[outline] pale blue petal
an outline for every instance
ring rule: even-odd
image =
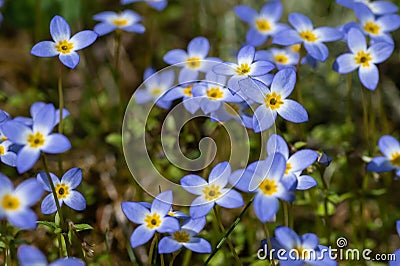
[[[67,54],[60,54],[59,57],[60,61],[66,66],[72,69],[74,69],[78,64],[80,60],[79,54],[73,51],[71,53]]]
[[[218,164],[211,170],[211,171],[209,175],[209,181],[208,179],[209,184],[216,184],[214,185],[221,187],[219,188],[223,188],[227,185],[229,176],[231,173],[231,168],[229,164],[229,162],[222,162]]]
[[[72,190],[70,190],[70,195],[68,195],[68,197],[64,199],[65,204],[71,208],[78,211],[82,211],[82,210],[86,209],[86,201],[84,197],[80,192]]]
[[[261,76],[266,74],[275,68],[275,65],[272,63],[268,61],[257,61],[251,65],[251,71],[250,76]]]
[[[53,39],[57,44],[59,42],[57,41],[69,40],[71,35],[70,28],[67,22],[63,17],[59,16],[54,16],[51,21],[50,24],[50,32]]]
[[[370,64],[370,66],[369,67],[365,67],[361,66],[359,69],[359,77],[361,82],[364,86],[365,87],[370,90],[375,90],[379,81],[379,71],[375,64]]]
[[[400,234],[400,220],[397,220],[396,223],[396,229],[399,236]]]
[[[297,102],[293,100],[287,99],[286,99],[282,101],[284,102],[277,111],[280,116],[286,120],[296,123],[306,122],[308,120],[308,116],[307,112],[302,105],[301,105]]]
[[[222,192],[223,195],[219,198],[216,200],[216,204],[225,208],[238,208],[243,206],[244,204],[243,198],[242,198],[241,194],[236,191],[232,189],[223,189]]]
[[[100,23],[96,25],[95,24],[94,30],[98,35],[102,36],[107,34],[117,29],[118,28],[114,25],[107,22],[102,22],[104,23]]]
[[[153,8],[159,11],[164,10],[167,5],[167,1],[165,0],[161,0],[159,1],[146,1],[147,4]]]
[[[229,178],[229,183],[236,188],[244,192],[249,192],[249,185],[251,180],[252,180],[254,173],[251,171],[247,171],[244,169],[241,169],[234,171]]]
[[[137,104],[143,104],[149,102],[154,99],[153,98],[152,96],[147,90],[143,89],[138,89],[134,94],[136,101]]]
[[[7,214],[7,218],[10,223],[14,226],[20,229],[24,229],[29,230],[35,229],[37,226],[37,215],[30,209],[26,209],[16,212],[11,212]]]
[[[289,13],[288,19],[292,26],[299,32],[307,30],[313,30],[313,24],[309,18],[302,14],[298,13],[291,13],[290,15]]]
[[[199,233],[204,227],[206,223],[206,219],[205,216],[194,219],[192,218],[187,219],[182,226],[182,229],[184,229],[196,232],[197,233]]]
[[[279,153],[274,153],[276,154],[269,155],[265,160],[259,161],[259,162],[256,169],[255,170],[256,175],[260,176],[264,178],[267,176],[268,178],[273,180],[278,181],[283,177],[286,167],[286,160],[283,155]],[[257,188],[258,186],[260,184],[257,184]]]
[[[319,61],[324,62],[328,57],[329,53],[328,49],[325,44],[321,43],[315,43],[305,42],[304,45],[305,48],[308,53],[314,58]]]
[[[42,265],[46,265],[48,264],[47,259],[43,253],[38,249],[32,246],[26,245],[27,244],[22,244],[18,249],[17,255],[19,263],[22,266],[30,266],[35,265],[39,266]]]
[[[144,219],[145,219],[146,215],[150,214],[150,212],[146,207],[139,203],[135,202],[122,202],[121,205],[122,210],[125,215],[128,219],[134,223],[138,224],[142,224]]]
[[[207,181],[198,175],[190,174],[185,176],[180,180],[180,182],[183,188],[184,189],[190,193],[197,195],[201,195],[203,194],[202,189],[203,191],[204,187],[208,185]]]
[[[240,90],[243,94],[244,95],[251,100],[256,102],[260,104],[264,104],[265,100],[266,94],[270,93],[268,87],[264,84],[256,80],[250,79],[244,79],[239,81],[239,84]]]
[[[71,144],[67,137],[61,134],[55,133],[46,137],[46,140],[44,145],[41,149],[46,153],[55,154],[62,153],[70,149],[71,148]]]
[[[256,51],[255,57],[255,61],[263,60],[268,61],[273,61],[273,56],[271,52],[272,48],[271,50],[262,50]]]
[[[214,101],[210,100],[207,98],[203,98],[203,99],[200,106],[202,110],[205,114],[208,114],[215,111],[220,108],[221,104],[221,102],[219,101]]]
[[[292,167],[290,171],[291,172],[297,172],[302,171],[312,164],[316,161],[318,157],[318,153],[312,150],[306,149],[295,152],[288,160],[287,163],[290,163],[291,167]]]
[[[388,266],[398,266],[400,263],[400,249],[398,249],[394,252],[395,260],[389,261],[389,262]]]
[[[284,157],[287,160],[289,157],[289,149],[287,144],[285,140],[280,136],[276,134],[272,134],[269,138],[267,144],[266,150],[268,155],[271,155],[277,152],[281,153]]]
[[[273,111],[268,108],[267,109],[265,105],[262,105],[258,107],[254,113],[253,118],[253,126],[255,133],[260,132],[266,130],[271,127],[274,123],[276,119],[276,111]]]
[[[263,223],[270,221],[274,216],[277,212],[279,208],[279,200],[273,197],[264,196],[264,195],[259,193],[255,196],[254,205],[254,211],[258,219]]]
[[[72,37],[69,41],[73,43],[73,49],[74,51],[82,49],[87,47],[95,42],[98,36],[99,35],[95,32],[90,30],[85,30],[77,33],[73,36]]]
[[[56,204],[52,193],[50,194],[48,194],[43,200],[41,204],[41,212],[44,214],[51,214],[56,212],[57,210]]]
[[[228,76],[235,75],[236,73],[235,69],[239,66],[233,63],[227,62],[222,62],[224,63],[220,63],[214,66],[212,69],[216,74],[220,75],[224,75]]]
[[[172,237],[168,236],[164,236],[160,241],[158,245],[158,252],[161,254],[171,253],[176,251],[180,249],[182,247],[182,243],[180,243],[175,240]]]
[[[276,239],[284,248],[284,249],[289,250],[301,246],[301,241],[299,236],[291,229],[287,227],[283,226],[279,226],[275,229],[275,233]]]
[[[300,43],[303,41],[300,36],[299,33],[294,30],[289,29],[291,30],[283,30],[277,33],[274,37],[272,42],[273,44],[277,44],[285,46],[287,46]]]
[[[296,190],[298,183],[296,175],[293,173],[289,173],[291,174],[286,175],[281,179],[281,183],[284,187],[284,188],[281,192],[277,192],[276,196],[284,200],[289,201],[289,202],[293,200],[293,195],[292,197],[291,193],[287,193],[288,191],[292,191]]]
[[[273,83],[272,82],[274,75],[272,74],[267,74],[265,75],[254,77],[251,79],[256,80],[262,82],[264,85],[269,86]]]
[[[387,157],[379,156],[374,158],[367,164],[366,169],[367,171],[378,172],[378,173],[391,171],[395,169],[395,168],[391,163]]]
[[[398,9],[397,5],[394,4],[386,1],[373,1],[375,2],[370,2],[370,4],[373,10],[374,14],[379,15],[387,14],[392,13],[397,13]]]
[[[81,260],[77,258],[71,257],[64,257],[66,258],[61,258],[56,260],[53,262],[48,265],[50,266],[85,266],[85,263]]]
[[[259,46],[263,44],[267,41],[268,37],[268,35],[260,32],[256,29],[254,28],[250,28],[247,33],[246,36],[246,43],[253,46]]]
[[[59,53],[55,47],[56,44],[54,42],[50,41],[42,41],[33,46],[33,47],[31,50],[31,54],[40,57],[53,57],[59,54]]]
[[[245,22],[251,25],[258,14],[257,11],[252,8],[245,5],[234,6],[234,11],[239,18]]]
[[[161,225],[155,230],[160,233],[171,233],[180,230],[180,227],[179,222],[176,218],[172,217],[164,217]]]
[[[74,189],[81,183],[82,179],[82,170],[79,168],[71,168],[64,174],[60,182],[68,185],[70,189]]]
[[[39,158],[40,154],[40,150],[38,149],[33,149],[28,146],[24,146],[19,152],[17,156],[17,162],[16,162],[18,173],[23,173],[27,171],[32,168]]]
[[[393,52],[394,48],[394,45],[389,43],[383,42],[379,42],[372,44],[370,48],[366,51],[369,52],[372,58],[372,62],[376,64],[381,63],[390,57]]]
[[[16,161],[17,155],[13,152],[12,151],[8,151],[7,153],[1,156],[1,162],[12,167],[15,167],[16,165]]]
[[[153,236],[155,232],[155,230],[150,230],[144,225],[138,226],[132,234],[130,238],[131,247],[134,248],[144,244],[150,240]]]
[[[27,144],[27,139],[29,135],[33,133],[31,129],[27,126],[21,123],[13,121],[8,121],[3,124],[2,125],[1,129],[4,135],[12,142],[16,144],[25,145]]]
[[[185,50],[179,49],[175,49],[166,53],[164,57],[163,58],[164,61],[169,64],[172,65],[180,63],[186,62],[188,55]]]
[[[367,21],[375,21],[375,17],[371,10],[370,11],[369,7],[362,3],[354,3],[353,5],[353,9],[355,13],[355,14],[362,24]]]
[[[347,40],[350,51],[355,54],[360,51],[366,51],[367,47],[366,39],[365,36],[359,29],[355,28],[351,28],[348,33],[347,36]]]
[[[53,104],[46,104],[43,108],[42,107],[38,113],[37,113],[33,119],[33,131],[35,132],[39,132],[46,136],[52,131],[54,127],[55,115],[55,108]],[[47,136],[46,139],[47,141]]]
[[[336,60],[333,65],[333,69],[337,72],[341,74],[346,74],[351,72],[355,70],[360,66],[356,64],[356,63],[354,54],[346,53],[348,54],[343,54],[339,56]]]
[[[237,58],[238,64],[239,65],[246,64],[250,65],[253,62],[255,54],[255,49],[254,47],[250,45],[246,45],[239,50]]]
[[[32,104],[30,108],[30,113],[32,118],[36,118],[35,117],[40,110],[45,106],[46,106],[46,103],[42,102],[36,102]]]
[[[202,197],[197,197],[192,203],[190,209],[190,214],[192,218],[198,218],[204,216],[206,216],[212,209],[214,205],[214,201],[208,202]]]
[[[313,177],[306,175],[301,175],[297,177],[298,181],[296,189],[299,190],[306,190],[311,188],[317,186],[317,183]]]
[[[41,183],[44,190],[50,192],[52,191],[51,188],[46,172],[41,172],[37,174],[37,180]],[[50,177],[52,180],[53,184],[57,185],[58,183],[59,185],[60,181],[56,175],[50,172]]]
[[[200,107],[200,102],[201,98],[186,98],[188,99],[184,99],[183,102],[184,107],[192,114],[194,114]]]
[[[169,190],[161,193],[156,196],[152,203],[151,210],[152,213],[157,213],[162,217],[163,217],[170,211],[172,203],[173,203],[173,194],[171,190]]]
[[[183,244],[186,248],[191,250],[197,253],[211,253],[212,249],[211,245],[209,242],[202,238],[193,237],[191,242],[183,243]]]
[[[387,158],[391,158],[392,154],[394,154],[400,152],[400,144],[397,139],[389,135],[384,135],[379,139],[378,144],[380,150]]]
[[[279,1],[272,1],[267,3],[261,8],[260,14],[265,15],[263,16],[267,17],[273,21],[277,21],[281,18],[283,9],[283,6],[281,2]]]
[[[129,32],[135,32],[141,34],[145,32],[145,27],[141,24],[134,24],[132,25],[121,27],[121,29],[126,31]]]
[[[34,178],[30,178],[25,180],[21,183],[18,186],[15,190],[15,194],[20,200],[22,205],[27,206],[32,206],[38,202],[42,196],[44,191],[41,184]]]
[[[208,55],[210,47],[209,41],[206,38],[202,37],[197,37],[190,41],[190,42],[188,45],[188,56],[191,57],[198,57],[201,59],[203,59]]]
[[[53,125],[57,125],[60,121],[60,111],[58,108],[55,112],[55,124]],[[62,119],[64,119],[70,115],[69,111],[65,109],[63,109],[62,115]]]
[[[118,14],[115,12],[109,11],[106,11],[98,13],[93,16],[93,20],[100,21],[106,21],[111,18],[115,17]]]
[[[274,77],[271,86],[271,92],[276,92],[276,93],[281,95],[283,99],[289,96],[293,90],[295,86],[296,82],[296,73],[294,69],[290,68],[286,68],[277,72]]]
[[[306,233],[300,237],[302,243],[302,247],[306,248],[307,249],[317,249],[318,247],[319,241],[318,236],[312,233]]]
[[[318,36],[318,40],[324,42],[330,42],[342,39],[343,37],[343,33],[338,30],[334,28],[328,27],[321,27],[317,28],[312,32]]]

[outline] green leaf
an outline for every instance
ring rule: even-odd
[[[91,230],[95,229],[91,226],[92,225],[87,224],[75,224],[74,226],[76,230],[76,231],[80,232],[78,231]]]
[[[54,231],[59,227],[55,224],[57,223],[45,221],[38,221],[36,222],[40,225],[42,225],[49,228],[52,232],[56,232]]]
[[[294,142],[294,146],[296,149],[300,149],[306,146],[308,144],[305,142],[300,141],[295,143]]]
[[[122,135],[118,133],[112,133],[108,135],[105,140],[106,142],[107,143],[114,146],[118,148],[121,148],[122,146]]]

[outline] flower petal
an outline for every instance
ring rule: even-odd
[[[137,227],[133,233],[132,234],[130,238],[131,247],[134,248],[139,246],[149,241],[153,236],[155,232],[155,230],[150,230],[144,225],[140,225],[142,226]]]
[[[141,204],[136,202],[122,202],[121,205],[122,210],[125,215],[128,219],[134,223],[138,224],[142,224],[144,219],[145,219],[146,215],[150,214],[150,211],[145,207]]]
[[[43,145],[41,149],[45,152],[47,153],[54,154],[62,153],[70,149],[71,148],[71,144],[67,137],[61,134],[55,133],[54,134],[48,135],[45,140],[45,144]]]
[[[170,236],[164,236],[160,241],[158,245],[158,252],[161,254],[170,253],[174,252],[178,250],[182,247],[182,243],[180,243],[175,240]]]
[[[268,73],[275,68],[275,65],[272,63],[268,61],[257,61],[251,65],[251,71],[249,75],[252,76],[260,76],[264,75]]]
[[[84,197],[80,192],[72,190],[69,191],[70,195],[69,194],[67,198],[64,199],[65,204],[71,208],[78,211],[82,211],[82,210],[86,209],[86,201]]]
[[[238,65],[244,64],[248,64],[249,65],[253,62],[255,54],[255,49],[254,47],[250,45],[246,45],[239,50],[237,58],[238,62]]]
[[[53,17],[50,23],[50,32],[53,39],[57,44],[59,42],[57,41],[69,40],[71,35],[70,28],[70,27],[67,22],[63,17],[57,15]]]
[[[81,260],[77,258],[71,257],[66,257],[55,260],[48,266],[85,266],[85,263]]]
[[[254,206],[254,211],[258,219],[263,223],[270,221],[274,217],[277,212],[279,207],[279,202],[277,198],[265,196],[262,194],[257,194],[255,197],[254,203],[253,208]]]
[[[74,51],[70,52],[72,53],[66,54],[60,54],[59,57],[60,61],[66,66],[72,69],[74,69],[78,64],[80,60],[79,54]]]
[[[399,141],[395,138],[389,135],[384,135],[379,139],[378,144],[380,151],[389,159],[391,159],[392,155],[392,154],[399,153],[400,151],[400,145]]]
[[[19,184],[15,191],[15,195],[20,199],[21,203],[25,206],[32,206],[38,202],[42,196],[43,194],[43,189],[41,184],[34,178],[29,178]]]
[[[356,1],[353,5],[353,9],[355,14],[362,24],[367,21],[375,21],[375,16],[372,12],[368,6],[363,3],[357,2]]]
[[[230,188],[231,189],[223,189],[222,192],[222,196],[220,197],[216,200],[216,204],[221,206],[225,208],[238,208],[244,205],[244,202],[242,197],[241,194],[234,190]]]
[[[273,111],[268,108],[264,105],[262,105],[258,107],[254,113],[253,118],[253,128],[255,133],[260,132],[266,130],[271,127],[274,123],[276,119],[276,111]]]
[[[179,230],[180,229],[179,222],[176,218],[172,217],[164,217],[161,225],[155,230],[160,233],[171,233]]]
[[[299,32],[307,30],[313,30],[314,27],[313,24],[309,18],[302,14],[298,13],[291,13],[290,15],[289,13],[288,19],[292,26]]]
[[[203,197],[197,197],[192,203],[190,207],[190,214],[192,218],[198,218],[204,216],[205,216],[210,212],[214,205],[214,203],[213,201],[209,202]]]
[[[341,74],[346,74],[351,72],[358,68],[358,66],[356,63],[354,54],[348,53],[347,53],[339,56],[334,63],[333,68],[335,71]]]
[[[234,75],[236,74],[235,70],[237,66],[238,67],[236,64],[228,62],[223,62],[214,66],[212,69],[216,74],[220,75],[224,75],[229,76]]]
[[[209,242],[202,238],[193,237],[191,242],[183,243],[183,244],[186,248],[198,253],[211,253],[212,249],[211,245]]]
[[[56,212],[57,210],[56,204],[52,193],[50,193],[44,198],[41,204],[41,212],[44,214],[51,214]]]
[[[198,175],[190,174],[185,176],[180,180],[180,182],[183,188],[184,189],[190,193],[197,195],[203,195],[202,189],[203,191],[204,187],[208,185],[207,181]]]
[[[318,40],[324,42],[330,42],[339,40],[343,38],[343,33],[340,31],[334,28],[330,27],[320,27],[313,30],[313,33],[317,35],[318,36]]]
[[[95,31],[89,30],[85,30],[77,33],[73,36],[72,37],[69,41],[73,43],[73,50],[76,51],[84,48],[94,43],[96,40],[98,36],[98,35]]]
[[[224,188],[227,185],[229,176],[231,173],[231,168],[229,162],[222,162],[218,164],[211,170],[211,171],[209,175],[209,181],[208,179],[209,184],[214,184],[220,187],[220,188]]]
[[[297,102],[293,100],[287,99],[285,99],[284,102],[277,111],[280,116],[286,120],[296,123],[306,122],[308,120],[308,116],[307,112],[302,105],[301,105]]]
[[[277,21],[281,18],[283,10],[283,6],[281,2],[279,1],[273,1],[266,3],[262,8],[260,12],[260,14],[261,14],[267,17],[273,21]]]
[[[55,115],[55,108],[53,104],[46,104],[45,106],[40,109],[33,119],[33,132],[39,132],[46,136],[52,131],[54,127]]]
[[[21,266],[40,265],[46,265],[48,264],[47,259],[43,253],[38,249],[32,246],[30,246],[25,244],[21,244],[23,245],[19,246],[17,254],[19,263]]]
[[[281,95],[282,98],[285,98],[289,96],[293,90],[295,86],[296,82],[296,73],[294,69],[290,68],[286,68],[277,72],[274,77],[271,86],[271,92],[276,92],[276,93]]]
[[[40,154],[40,150],[31,148],[28,146],[24,146],[19,152],[17,156],[17,162],[16,162],[18,173],[23,173],[27,171],[32,168],[39,158]]]
[[[350,51],[355,54],[360,51],[364,51],[367,49],[367,45],[365,36],[359,29],[355,28],[351,28],[348,33],[347,36],[347,40]]]
[[[186,62],[188,56],[187,52],[181,49],[175,49],[166,53],[163,58],[164,61],[169,64],[172,65],[180,63]]]
[[[194,218],[190,218],[186,220],[182,226],[182,229],[185,229],[193,231],[197,233],[199,233],[204,227],[206,223],[206,219],[204,215],[203,217],[192,219]]]
[[[274,37],[272,42],[273,44],[277,44],[285,46],[287,46],[300,43],[302,42],[302,40],[298,32],[294,31],[296,30],[288,29],[290,30],[283,30],[277,33]]]
[[[308,167],[316,161],[318,157],[318,153],[312,150],[306,149],[295,152],[287,161],[287,163],[290,163],[291,167],[290,171],[288,172],[297,172],[302,171]]]
[[[107,34],[117,29],[118,28],[114,25],[107,22],[103,22],[103,23],[96,24],[93,30],[100,36],[106,35]]]
[[[256,29],[254,28],[250,28],[247,33],[246,36],[246,43],[253,46],[259,46],[263,44],[267,41],[269,35],[261,33]]]
[[[371,45],[371,47],[366,51],[370,53],[372,58],[372,62],[378,64],[376,63],[381,63],[390,57],[393,52],[394,48],[394,45],[389,43],[383,42],[379,42]]]
[[[301,245],[301,241],[299,236],[291,229],[287,227],[283,226],[279,226],[275,229],[275,233],[276,239],[286,250],[290,250],[294,248],[302,246]]]
[[[132,24],[134,25],[130,25],[128,26],[122,27],[122,29],[128,32],[135,32],[141,34],[145,32],[145,27],[141,24]]]
[[[305,42],[304,45],[305,48],[308,53],[314,58],[319,61],[324,62],[328,57],[329,53],[328,49],[325,44],[316,42],[317,43]]]
[[[37,179],[39,183],[41,183],[44,190],[50,192],[52,191],[51,188],[46,172],[41,172],[37,174]],[[49,173],[51,178],[54,185],[56,185],[60,183],[60,181],[56,175],[52,173]]]
[[[397,5],[394,4],[386,1],[373,1],[375,2],[370,2],[370,5],[375,15],[380,15],[392,13],[397,13],[398,9]]]
[[[37,218],[36,214],[32,210],[27,208],[19,211],[13,212],[8,213],[7,216],[8,221],[14,226],[20,229],[24,229],[29,230],[35,229],[37,226]]]
[[[31,54],[40,57],[52,57],[58,55],[59,53],[55,47],[55,43],[51,41],[43,41],[34,45],[31,50]]]
[[[387,157],[381,156],[379,156],[374,158],[367,164],[366,169],[368,171],[376,172],[378,173],[391,171],[395,169],[395,168],[391,163]]]
[[[82,179],[82,170],[79,168],[71,168],[64,174],[61,180],[61,182],[66,184],[71,188],[69,189],[74,189],[81,183]]]
[[[296,189],[299,190],[306,190],[311,188],[317,186],[317,183],[313,177],[306,175],[301,175],[297,177],[298,182],[297,185]]]
[[[172,203],[173,203],[173,195],[171,190],[169,190],[161,193],[156,196],[152,203],[151,210],[152,213],[157,213],[161,216],[163,217],[170,211]]]
[[[2,125],[1,129],[4,135],[12,142],[16,144],[24,145],[27,144],[27,140],[29,135],[32,134],[32,130],[27,126],[21,123],[12,121],[8,121],[3,124]]]
[[[188,56],[191,57],[197,57],[201,59],[203,59],[208,55],[210,47],[209,41],[206,38],[202,37],[197,37],[190,41],[190,42],[188,45]]]
[[[379,71],[376,65],[371,63],[369,67],[366,67],[360,66],[359,71],[359,77],[361,82],[367,89],[371,90],[375,90],[379,81]]]
[[[269,138],[267,142],[267,148],[266,146],[267,155],[271,155],[277,152],[281,153],[284,157],[286,159],[290,158],[289,157],[289,149],[287,144],[285,140],[280,136],[276,134],[272,134]]]
[[[238,5],[240,6],[235,6],[234,9],[235,14],[243,21],[246,22],[251,25],[253,22],[254,18],[258,15],[257,11],[252,8],[245,5]]]

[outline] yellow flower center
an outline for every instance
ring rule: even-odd
[[[69,54],[73,48],[73,43],[66,41],[68,40],[62,40],[64,41],[59,41],[57,45],[54,47],[58,50],[57,51],[63,54]]]
[[[126,26],[128,23],[127,19],[119,18],[117,18],[112,21],[112,22],[115,26],[120,27]]]
[[[317,36],[311,31],[309,30],[304,31],[300,32],[300,37],[304,40],[308,42],[314,42],[318,40]]]
[[[290,47],[291,51],[295,53],[299,53],[301,48],[301,44],[295,44],[291,46]]]
[[[216,184],[212,184],[212,185],[205,187],[202,192],[204,193],[205,198],[209,201],[215,200],[219,198],[221,196],[222,192],[220,191],[220,187],[215,185]]]
[[[161,224],[162,221],[160,215],[156,213],[152,213],[154,214],[149,214],[145,217],[144,221],[147,227],[147,228],[152,229],[158,228]]]
[[[368,67],[370,66],[370,62],[372,59],[371,55],[370,54],[363,51],[358,51],[356,55],[354,59],[355,59],[356,63],[364,67]]]
[[[193,95],[192,96],[192,91],[193,85],[188,85],[190,86],[185,87],[183,91],[184,95],[189,96],[187,97],[192,97]]]
[[[8,139],[7,137],[3,135],[2,137],[1,135],[1,141],[4,141]]]
[[[378,26],[376,23],[372,22],[367,22],[366,24],[365,22],[364,29],[367,33],[375,35],[379,34],[380,30],[379,24]]]
[[[400,153],[398,152],[394,152],[396,153],[391,154],[391,159],[390,161],[393,166],[395,166],[400,167]]]
[[[18,198],[9,194],[6,194],[3,198],[1,204],[2,208],[7,211],[13,211],[18,209],[20,205],[20,202]]]
[[[151,93],[153,96],[157,96],[161,94],[160,93],[163,91],[159,88],[155,88],[153,89],[152,89]]]
[[[223,98],[223,96],[224,92],[218,87],[213,87],[208,90],[207,91],[207,95],[210,100],[217,100]]]
[[[278,188],[278,187],[275,181],[267,178],[259,185],[259,187],[263,193],[264,194],[270,196],[277,192]]]
[[[273,110],[278,109],[279,109],[282,104],[284,104],[284,103],[281,98],[281,96],[280,94],[276,94],[276,92],[272,92],[271,94],[267,94],[266,99],[265,97],[265,102],[267,106],[268,107]]]
[[[271,29],[271,26],[269,22],[267,21],[269,20],[263,19],[257,19],[255,23],[256,23],[256,27],[259,31],[263,32],[272,30]]]
[[[274,57],[274,61],[280,64],[287,64],[288,60],[289,60],[287,56],[283,54],[276,54]]]
[[[180,243],[184,243],[189,242],[190,238],[190,236],[187,232],[182,230],[183,231],[178,231],[173,233],[173,236],[174,240],[175,240]]]
[[[0,145],[0,156],[5,154],[5,150],[4,146]]]
[[[288,162],[286,165],[286,167],[284,175],[287,175],[292,168],[291,164]]]
[[[28,144],[33,148],[38,148],[42,146],[44,144],[45,140],[44,136],[39,132],[38,132],[34,134],[29,134],[27,140]]]
[[[201,64],[200,59],[201,58],[195,57],[190,57],[192,58],[188,58],[186,62],[187,66],[192,69],[196,69],[200,67]]]
[[[238,67],[236,69],[236,73],[239,75],[246,75],[250,72],[251,68],[250,68],[249,64],[245,63],[243,64],[242,64]]]
[[[63,184],[58,184],[55,188],[58,200],[59,199],[63,199],[68,198],[66,197],[70,194],[69,191],[69,187],[67,185]]]
[[[171,211],[170,210],[167,214],[170,216],[175,217],[175,213]]]
[[[293,250],[295,250],[295,255],[297,255],[299,259],[304,260],[309,258],[309,255],[307,249],[302,248],[304,247],[297,247]]]

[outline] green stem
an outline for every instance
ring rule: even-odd
[[[346,88],[347,86],[347,107],[346,122],[349,126],[350,125],[352,121],[351,114],[352,105],[351,94],[352,80],[352,76],[353,75],[349,74],[347,76]]]
[[[118,88],[119,98],[119,109],[120,113],[121,121],[123,120],[124,108],[124,106],[125,102],[123,89],[120,80],[119,62],[121,46],[121,33],[123,33],[119,30],[117,30],[115,34],[115,55],[114,53],[115,58],[114,71],[115,81]]]
[[[62,75],[62,71],[63,67],[61,64],[60,68],[58,80],[58,85],[59,105],[59,119],[58,132],[59,134],[63,134],[63,119],[64,99],[63,94]],[[62,175],[63,171],[62,159],[62,155],[60,153],[58,156],[58,162],[59,174]]]
[[[173,266],[174,261],[178,255],[180,253],[181,249],[173,253],[171,260],[169,264],[169,266]]]
[[[325,179],[324,177],[325,167],[318,165],[319,174],[323,184],[323,197],[324,203],[323,201],[324,207],[324,216],[325,224],[324,226],[326,234],[327,242],[330,243],[330,236],[331,234],[330,227],[328,224],[329,220],[328,203],[328,196],[327,198],[329,188],[328,184]]]
[[[188,249],[187,249],[185,253],[185,254],[182,266],[188,266],[191,262],[192,251]]]
[[[61,207],[59,203],[56,190],[53,182],[51,178],[45,154],[42,154],[42,158],[45,171],[54,198],[57,210],[60,220],[60,224],[66,247],[67,256],[69,257],[71,254],[71,250],[68,235],[68,227],[63,215]],[[60,244],[60,248],[62,248],[62,243],[58,243]]]
[[[203,264],[206,266],[215,255],[220,249],[235,228],[239,223],[246,212],[253,202],[254,200],[254,195],[246,205],[242,211],[232,224],[223,237],[217,245],[216,247],[207,259],[205,263]]]
[[[148,258],[148,266],[151,266],[152,264],[153,257],[154,251],[155,246],[157,237],[156,238],[156,234],[153,238],[152,242],[151,242]]]
[[[284,220],[284,225],[287,227],[289,227],[289,217],[288,202],[284,201],[282,201],[283,206]]]
[[[266,252],[268,252],[268,260],[270,261],[270,265],[274,265],[273,258],[270,257],[270,255],[269,251],[272,247],[272,244],[270,239],[270,235],[268,227],[266,223],[263,223],[263,229],[266,237],[268,248]]]
[[[363,128],[365,135],[365,140],[367,145],[367,149],[369,153],[369,144],[370,138],[369,131],[368,106],[367,92],[365,88],[361,87],[362,95],[362,99],[363,117],[363,124],[364,128]]]

